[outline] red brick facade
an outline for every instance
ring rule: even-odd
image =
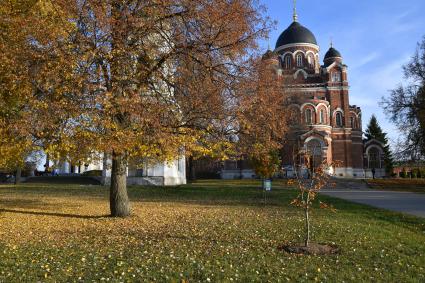
[[[355,177],[359,178],[372,177],[372,171],[380,178],[386,174],[383,165],[384,156],[383,145],[375,140],[364,142],[362,136],[362,124],[361,109],[355,105],[350,105],[350,100],[348,76],[348,68],[344,63],[342,55],[332,47],[328,50],[322,64],[319,57],[319,48],[315,37],[312,32],[297,22],[297,16],[294,14],[294,21],[279,37],[274,51],[268,50],[263,56],[263,60],[271,69],[275,71],[278,78],[282,83],[282,89],[285,93],[284,97],[289,100],[290,108],[292,112],[291,130],[286,144],[282,150],[282,168],[286,173],[286,177],[293,176],[294,152],[301,150],[310,152],[313,156],[313,163],[318,166],[324,160],[329,162],[337,161],[340,165],[332,170],[331,174],[338,177]],[[224,167],[221,171],[221,177],[226,179],[239,178],[249,178],[254,175],[252,169],[244,168],[232,169],[224,163]],[[304,162],[301,160],[295,160],[296,162]]]
[[[322,161],[325,157],[329,162],[339,161],[341,167],[335,169],[335,175],[343,177],[364,177],[364,148],[362,138],[362,132],[361,109],[355,105],[350,105],[349,96],[349,86],[347,68],[340,53],[332,48],[328,51],[322,65],[320,62],[318,45],[310,42],[292,42],[282,45],[278,43],[274,51],[269,53],[263,59],[274,68],[284,83],[284,91],[288,91],[292,100],[291,108],[296,112],[294,124],[291,129],[290,142],[283,151],[283,165],[289,165],[293,164],[292,157],[293,147],[304,149],[315,146],[318,157],[320,152]],[[289,36],[294,38],[294,33],[289,26],[288,31],[293,33]],[[283,42],[288,41],[283,35]],[[301,37],[295,33],[295,38]]]

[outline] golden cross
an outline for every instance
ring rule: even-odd
[[[296,0],[293,0],[293,18],[294,22],[297,22],[298,21],[298,17],[296,7]]]

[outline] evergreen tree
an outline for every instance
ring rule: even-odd
[[[372,115],[372,116],[367,127],[366,132],[365,130],[366,141],[368,141],[372,139],[375,139],[382,143],[384,146],[383,150],[385,155],[384,159],[386,172],[390,174],[392,173],[393,165],[393,159],[391,151],[388,142],[387,133],[383,132],[383,131],[379,124],[375,115]]]

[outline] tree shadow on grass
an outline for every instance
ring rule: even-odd
[[[128,192],[130,197],[130,201],[153,202],[174,202],[205,205],[213,205],[262,206],[264,201],[264,191],[256,184],[228,184],[224,182],[211,183],[211,187],[202,183],[198,184],[173,187],[154,187],[128,186]],[[33,198],[42,199],[46,197],[71,198],[107,200],[109,191],[107,187],[93,186],[38,184],[23,184],[18,186],[0,188],[0,195],[6,196],[19,194],[26,198]],[[290,192],[291,190],[274,187],[272,192],[267,193],[267,206],[287,205],[291,201],[295,194]],[[21,206],[18,202],[15,206]]]
[[[267,206],[287,206],[296,195],[296,190],[280,189],[267,192],[266,198],[263,190],[257,187],[252,186],[243,188],[239,187],[221,187],[215,188],[190,186],[168,187],[129,187],[129,193],[131,201],[145,203],[186,203],[190,205],[223,206],[236,206],[259,207],[264,207],[265,201]]]
[[[3,199],[4,198],[0,199],[0,209],[16,208],[23,209],[36,209],[45,207],[47,204],[44,202],[37,199],[18,199],[20,198],[8,199],[9,198]]]
[[[19,184],[21,185],[0,186],[0,194],[5,194],[3,195],[12,194],[14,195],[19,194],[29,196],[33,196],[62,197],[78,197],[82,196],[95,197],[102,197],[106,196],[109,191],[106,187],[98,186],[86,185],[64,184]]]
[[[0,213],[3,212],[32,215],[41,216],[48,216],[63,217],[67,218],[88,219],[95,219],[108,218],[111,216],[109,215],[83,215],[71,214],[63,213],[49,212],[29,211],[20,210],[6,209],[0,209]]]

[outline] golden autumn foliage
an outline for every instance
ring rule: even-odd
[[[52,78],[60,76],[60,72],[56,72],[58,66],[66,66],[65,62],[51,57],[52,53],[47,52],[48,47],[43,50],[41,44],[50,44],[59,38],[63,38],[71,25],[65,21],[62,14],[55,10],[51,1],[5,1],[0,8],[0,152],[0,168],[14,169],[21,166],[26,158],[32,151],[44,146],[46,141],[45,137],[49,131],[53,133],[52,129],[54,124],[52,118],[59,119],[52,110],[46,111],[49,107],[46,101],[38,99],[41,90],[36,82],[37,76],[45,76],[46,82]],[[48,89],[54,85],[49,82]],[[50,78],[45,74],[51,74]],[[39,126],[43,124],[51,126]]]
[[[16,10],[20,10],[24,7],[19,7],[17,3],[10,2],[9,5],[5,4],[0,6],[0,168],[14,169],[22,162],[27,144],[25,138],[19,135],[14,123],[19,116],[20,109],[25,105],[26,95],[30,88],[28,82],[24,76],[26,70],[25,65],[22,64],[25,51],[20,48],[25,40],[25,37],[19,28],[25,20]]]
[[[240,91],[244,91],[238,111],[238,116],[239,128],[238,139],[239,152],[250,159],[255,168],[257,174],[265,178],[270,178],[279,170],[281,165],[280,156],[280,150],[283,148],[289,128],[288,123],[289,119],[288,100],[287,92],[283,86],[283,78],[279,76],[273,66],[262,60],[254,63],[255,67],[245,81],[243,81],[240,87]]]
[[[251,68],[250,58],[256,47],[256,40],[265,36],[270,25],[269,21],[264,15],[264,8],[254,0],[227,1],[223,0],[137,1],[112,1],[43,0],[26,2],[25,12],[17,7],[16,13],[6,11],[4,21],[12,20],[16,14],[19,20],[11,31],[11,35],[21,25],[22,40],[18,40],[17,48],[28,51],[21,54],[21,58],[14,58],[5,74],[20,73],[27,86],[22,90],[25,107],[19,109],[19,118],[16,124],[22,125],[20,136],[31,137],[32,145],[45,150],[55,159],[84,160],[96,153],[107,152],[112,154],[111,210],[114,216],[127,216],[130,212],[125,184],[127,163],[134,159],[146,158],[161,161],[172,160],[185,152],[219,155],[228,148],[228,130],[233,124],[240,93],[235,91],[236,81]],[[17,65],[25,69],[19,72],[13,68]],[[4,47],[5,54],[16,54]],[[9,1],[9,7],[13,7],[17,2]],[[13,86],[18,80],[12,79]]]

